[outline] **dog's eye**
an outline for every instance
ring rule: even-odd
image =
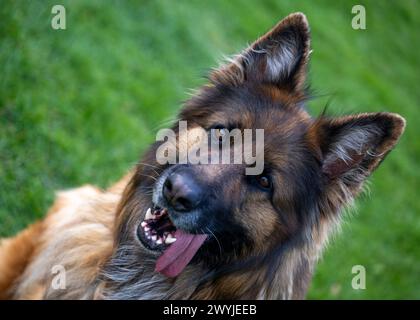
[[[272,185],[271,180],[267,175],[261,175],[256,177],[256,180],[261,188],[266,189],[271,189]]]

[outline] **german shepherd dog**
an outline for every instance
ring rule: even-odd
[[[246,164],[160,164],[155,155],[162,142],[154,142],[139,164],[119,182],[105,191],[89,186],[58,193],[56,200],[45,219],[30,226],[15,237],[2,240],[0,248],[0,297],[15,299],[304,299],[316,264],[329,237],[339,223],[343,211],[361,191],[365,181],[396,144],[405,127],[405,120],[395,113],[367,113],[338,117],[319,116],[313,119],[305,109],[308,93],[305,80],[310,50],[309,28],[305,14],[296,13],[288,16],[241,53],[210,73],[208,83],[200,88],[185,104],[179,115],[179,120],[188,121],[188,131],[201,128],[222,138],[231,128],[264,129],[264,171],[258,175],[245,175]],[[63,283],[56,281],[61,272],[66,276]],[[179,139],[183,138],[175,125],[173,129]]]

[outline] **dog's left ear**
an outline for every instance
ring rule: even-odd
[[[277,24],[275,27],[256,41],[242,53],[238,55],[227,64],[212,72],[209,79],[214,83],[219,83],[227,85],[239,86],[247,82],[262,83],[274,85],[296,92],[303,90],[306,76],[306,68],[310,52],[310,48],[309,26],[305,15],[301,13],[295,13],[288,16]]]
[[[334,118],[320,118],[309,131],[308,137],[317,148],[320,155],[322,166],[322,171],[328,182],[328,184],[336,182],[344,183],[347,188],[354,192],[358,191],[365,180],[381,162],[397,143],[405,128],[405,120],[401,116],[391,113],[370,113]]]

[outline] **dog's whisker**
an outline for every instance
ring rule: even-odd
[[[158,181],[158,179],[156,177],[149,175],[141,173],[136,173],[142,176],[148,177],[154,180],[154,181]]]
[[[219,247],[220,255],[221,257],[222,255],[222,251],[223,251],[220,243],[218,239],[214,233],[207,227],[206,226],[207,232],[208,230],[217,242]]]
[[[144,190],[152,190],[155,188],[152,186],[145,186],[141,188]]]
[[[140,162],[138,162],[137,165],[143,165],[150,168],[152,170],[153,170],[156,175],[160,175],[163,170],[163,169],[157,166],[151,165],[146,163]],[[155,168],[159,169],[160,170],[162,171],[160,172],[158,172]]]
[[[161,167],[157,166],[142,162],[137,162],[137,164],[142,165],[143,165],[159,169],[163,169]]]

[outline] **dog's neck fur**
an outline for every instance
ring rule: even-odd
[[[101,291],[98,297],[106,299],[304,299],[311,280],[315,264],[324,246],[327,235],[326,230],[322,231],[319,224],[316,230],[308,231],[305,236],[311,237],[313,241],[290,241],[280,247],[275,258],[272,257],[268,260],[263,258],[250,263],[251,268],[242,268],[235,271],[235,266],[229,273],[221,274],[214,270],[209,270],[198,264],[189,265],[177,278],[173,279],[168,278],[154,271],[156,258],[131,246],[120,246],[107,265],[101,275]],[[230,267],[224,265],[224,269]]]

